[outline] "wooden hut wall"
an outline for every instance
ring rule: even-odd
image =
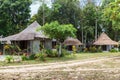
[[[40,52],[40,40],[33,40],[32,43],[32,52],[35,53],[35,54]]]
[[[48,49],[52,49],[52,40],[45,40],[45,48]]]

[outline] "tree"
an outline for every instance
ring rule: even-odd
[[[62,42],[68,37],[75,37],[75,34],[77,30],[72,26],[74,25],[69,24],[65,25],[67,24],[60,25],[57,21],[55,21],[48,24],[47,22],[44,26],[43,26],[40,28],[48,37],[52,39],[56,39],[60,45],[59,48],[59,57],[61,54],[61,50]]]
[[[0,0],[0,25],[1,29],[0,30],[0,34],[3,34],[5,36],[12,34],[17,33],[22,30],[24,29],[27,24],[30,17],[30,6],[32,2],[30,1],[32,0],[22,0],[24,1],[18,0]]]
[[[49,7],[45,4],[40,6],[40,7],[37,14],[35,14],[37,15],[31,18],[31,21],[35,20],[35,17],[36,17],[36,21],[40,24],[43,25],[43,19],[44,18],[45,21],[44,22],[47,23],[47,22],[50,23],[52,21],[56,21],[56,20],[61,24],[72,24],[77,30],[77,28],[79,25],[79,23],[78,23],[81,18],[81,13],[80,4],[79,0],[54,0],[53,4],[52,4],[51,8]],[[81,33],[80,30],[76,33],[80,33],[79,34],[77,34],[77,38],[78,36],[80,40],[81,39],[80,37]],[[44,17],[43,17],[43,13],[44,13]],[[39,0],[39,1],[43,2],[40,0]],[[44,6],[44,11],[43,9]]]
[[[111,28],[114,32],[114,36],[115,34],[114,39],[117,39],[118,32],[120,31],[120,0],[116,0],[115,2],[108,3],[110,4],[106,6],[103,11],[103,15],[104,21],[107,21],[109,25],[110,24],[112,25],[107,28]]]
[[[88,45],[90,41],[91,42],[97,38],[98,32],[101,32],[99,24],[101,23],[101,15],[100,6],[95,4],[94,2],[88,1],[86,4],[86,6],[85,4],[82,10],[83,15],[82,13],[82,15],[81,24],[83,28],[84,34],[84,43],[87,44],[88,42]]]

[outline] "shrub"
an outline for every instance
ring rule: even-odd
[[[88,48],[84,48],[83,52],[88,52]]]
[[[22,61],[28,60],[28,56],[25,54],[24,53],[21,57]]]
[[[114,48],[109,51],[111,52],[118,52],[118,50]]]
[[[97,52],[97,48],[94,46],[89,48],[90,52],[95,53],[93,52]]]
[[[58,55],[58,51],[57,50],[53,50],[52,53],[52,57],[57,57]]]
[[[46,53],[48,57],[57,57],[57,51],[55,50],[46,50]]]
[[[7,56],[6,55],[5,60],[7,63],[14,62],[14,60],[13,56]]]
[[[97,50],[97,52],[102,52],[102,51],[101,47],[98,47]]]
[[[71,55],[70,54],[67,50],[63,49],[62,48],[62,52],[61,57],[63,57],[67,55]]]
[[[48,57],[52,57],[52,50],[48,49],[47,48],[46,53]]]
[[[46,57],[44,53],[38,53],[36,55],[35,53],[35,57],[37,58],[37,60],[45,61],[45,57]]]
[[[30,54],[29,56],[29,60],[35,60],[36,59],[35,54]]]

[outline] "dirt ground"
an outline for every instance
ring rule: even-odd
[[[28,65],[14,66],[0,67],[0,80],[120,80],[120,57],[105,58],[105,57],[103,58],[96,59],[82,60],[77,60],[62,62],[50,63],[40,64]]]

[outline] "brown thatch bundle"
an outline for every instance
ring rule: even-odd
[[[63,44],[68,45],[82,45],[82,43],[77,39],[71,38],[67,38],[63,43]]]
[[[98,40],[97,40],[92,44],[97,45],[118,45],[119,43],[110,39],[107,35],[106,33],[105,35],[104,31],[99,37]]]

